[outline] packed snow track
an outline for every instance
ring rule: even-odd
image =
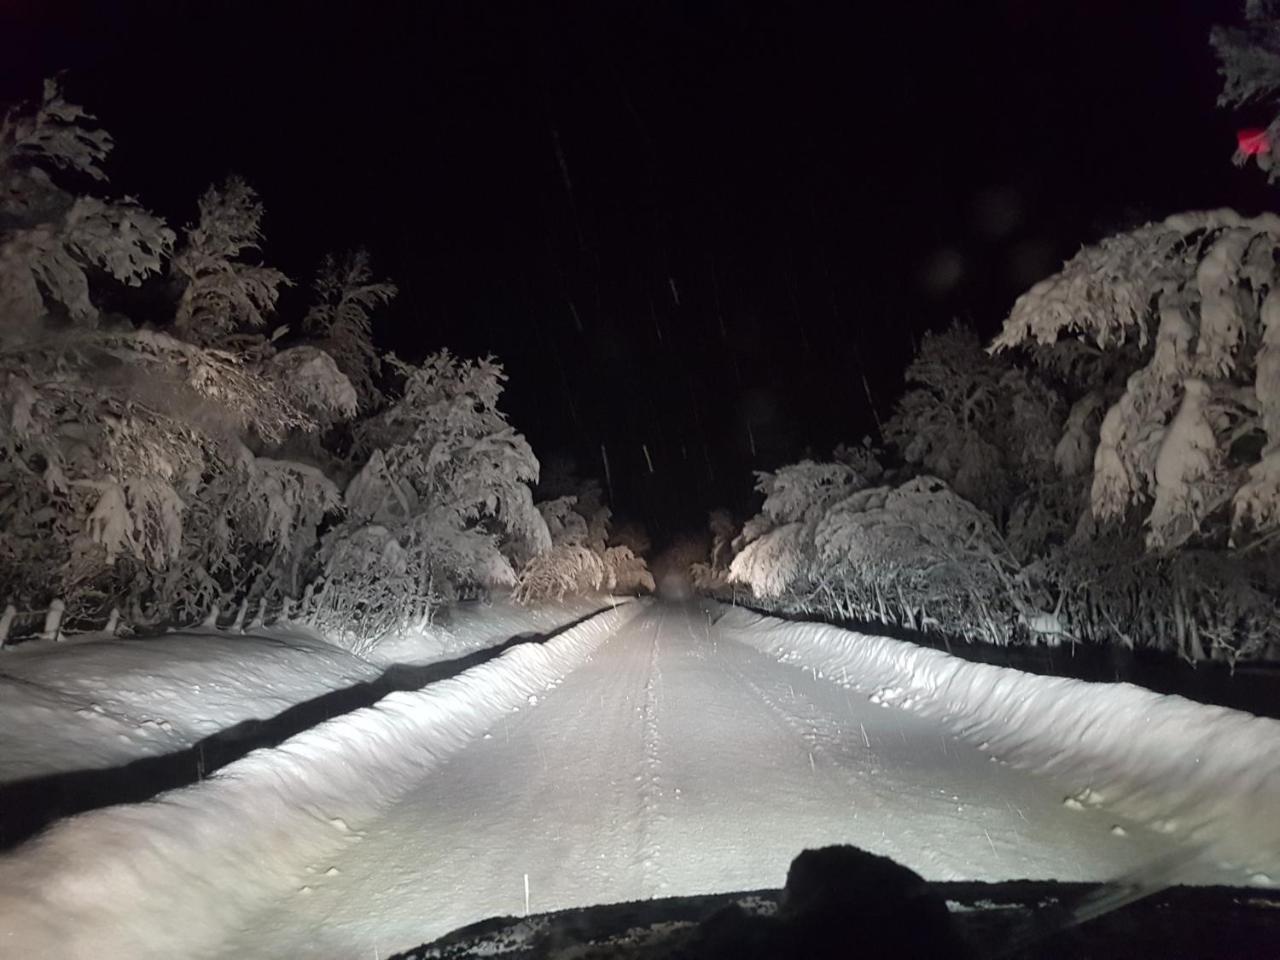
[[[941,724],[895,707],[880,706],[843,684],[773,659],[718,627],[701,606],[654,604],[625,623],[557,686],[524,702],[418,782],[372,822],[358,826],[339,854],[312,863],[287,894],[256,912],[221,944],[219,957],[385,957],[482,917],[633,899],[781,886],[790,858],[806,847],[845,841],[893,857],[932,879],[1107,879],[1157,857],[1175,841],[1102,812],[1065,803],[1061,786],[1011,767],[949,735]]]

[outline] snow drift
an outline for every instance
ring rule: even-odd
[[[543,644],[520,645],[489,662],[418,692],[391,694],[376,705],[342,716],[294,737],[276,749],[254,752],[198,785],[168,793],[149,803],[98,810],[63,822],[0,861],[0,941],[9,955],[132,960],[207,955],[230,928],[303,875],[307,867],[332,855],[359,836],[355,831],[450,755],[529,698],[557,684],[639,608],[629,603],[579,624]]]
[[[869,694],[873,701],[939,719],[958,735],[993,753],[993,757],[1051,777],[1064,786],[1064,803],[1072,807],[1099,806],[1144,823],[1161,832],[1177,835],[1236,872],[1236,882],[1272,883],[1280,876],[1280,721],[1152,692],[1127,683],[1094,683],[1028,674],[1014,669],[970,662],[913,644],[812,623],[790,623],[737,608],[719,606],[717,625],[727,636]]]

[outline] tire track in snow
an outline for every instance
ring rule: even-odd
[[[658,719],[662,694],[662,677],[659,662],[661,654],[661,635],[665,614],[661,612],[655,623],[647,664],[645,685],[640,706],[642,749],[641,771],[637,774],[640,790],[640,808],[637,859],[641,870],[642,886],[648,895],[655,896],[666,887],[659,864],[662,850],[659,838],[661,825],[664,818],[662,811],[661,738]]]
[[[815,778],[827,780],[849,795],[854,822],[858,820],[859,808],[870,808],[873,820],[884,823],[898,791],[885,788],[876,778],[881,773],[880,760],[862,724],[855,729],[821,707],[795,688],[796,683],[819,683],[819,677],[800,671],[787,685],[787,694],[772,694],[748,676],[728,658],[723,658],[725,673],[747,689],[765,706],[777,725],[802,742]],[[947,858],[941,855],[933,843],[913,828],[909,820],[902,819],[897,824],[892,839],[882,827],[870,847],[901,861],[907,854],[916,865],[927,864],[939,875],[949,872]],[[802,716],[782,703],[784,697],[797,707],[807,707]],[[731,638],[720,637],[722,643],[735,644]]]

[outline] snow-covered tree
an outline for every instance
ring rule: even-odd
[[[813,578],[820,589],[849,614],[917,627],[940,626],[949,632],[980,637],[995,642],[1008,642],[1014,617],[1023,610],[1023,594],[1018,579],[1018,566],[991,517],[936,478],[923,475],[897,487],[880,487],[859,491],[832,506],[815,530],[814,540],[820,573]]]
[[[957,493],[988,511],[999,523],[1005,520],[1020,492],[1052,471],[1054,446],[1060,430],[1059,400],[1052,390],[1034,374],[987,355],[973,330],[958,324],[939,334],[926,334],[919,353],[906,372],[911,389],[901,397],[885,427],[885,437],[900,450],[905,461],[945,480]]]
[[[813,559],[813,532],[830,506],[867,485],[866,477],[847,463],[821,463],[806,460],[781,467],[775,472],[758,472],[756,489],[765,496],[760,513],[747,522],[733,544],[736,554],[729,568],[728,581],[748,586],[762,599],[775,600],[804,589]]]
[[[778,600],[797,594],[807,585],[807,576],[812,566],[812,545],[810,533],[802,522],[794,521],[776,526],[747,543],[732,560],[727,577],[728,582],[748,587],[757,599],[769,601]]]
[[[1241,26],[1215,28],[1211,34],[1211,44],[1217,56],[1224,83],[1218,102],[1223,107],[1241,107],[1264,103],[1274,114],[1265,128],[1252,128],[1240,131],[1234,160],[1243,165],[1251,156],[1272,182],[1280,177],[1280,171],[1275,162],[1275,152],[1280,139],[1280,5],[1274,0],[1245,0],[1245,23]]]
[[[608,574],[610,592],[618,594],[652,593],[655,589],[655,582],[645,560],[634,553],[629,547],[620,545],[607,547],[601,556]]]
[[[0,333],[9,341],[39,334],[39,323],[50,316],[90,327],[98,322],[99,310],[90,296],[90,273],[98,269],[117,282],[134,285],[159,270],[174,241],[173,232],[129,196],[117,201],[74,195],[56,183],[52,174],[64,172],[103,182],[107,179],[101,165],[114,145],[109,133],[92,125],[92,115],[64,99],[57,81],[46,81],[41,105],[31,110],[13,109],[0,122]]]
[[[372,314],[377,308],[390,302],[397,294],[397,286],[388,280],[374,280],[367,250],[360,249],[338,258],[330,254],[323,260],[313,286],[316,299],[303,320],[304,329],[318,338],[323,349],[333,358],[355,387],[362,407],[375,406],[381,397],[375,382],[382,368],[380,355],[372,340]]]
[[[1145,512],[1148,545],[1154,549],[1173,549],[1196,537],[1212,539],[1218,529],[1240,542],[1280,526],[1280,305],[1276,263],[1280,218],[1271,215],[1249,218],[1224,210],[1176,215],[1084,249],[1058,272],[1019,298],[994,345],[995,350],[1030,344],[1052,345],[1076,337],[1104,351],[1137,345],[1144,358],[1102,420],[1093,461],[1091,503],[1096,516],[1118,520],[1133,508]],[[1055,451],[1060,464],[1078,464],[1080,441],[1063,437]]]
[[[861,487],[823,505],[819,514],[784,522],[746,544],[731,562],[727,581],[748,587],[757,600],[805,609],[817,609],[846,618],[902,624],[914,628],[933,628],[1005,643],[1012,636],[1017,615],[1026,608],[1018,565],[989,515],[951,490],[943,481],[925,475],[898,486]]]
[[[290,284],[282,271],[245,259],[261,249],[264,209],[255,191],[238,177],[230,177],[222,186],[210,186],[198,201],[198,220],[186,228],[183,244],[172,259],[172,271],[185,282],[174,323],[184,338],[201,343],[215,343],[238,330],[263,328],[275,306],[281,286]]]
[[[135,571],[115,600],[124,604],[148,595],[151,611],[133,610],[146,620],[173,612],[204,616],[192,594],[207,598],[208,591],[188,589],[181,577],[196,576],[192,550],[214,564],[227,563],[217,525],[230,525],[243,541],[258,544],[281,539],[280,500],[292,498],[297,507],[309,496],[284,490],[264,472],[240,438],[278,441],[292,431],[312,429],[316,423],[307,410],[288,401],[248,357],[206,349],[154,331],[121,329],[68,332],[0,353],[0,396],[9,415],[0,419],[0,441],[8,453],[0,472],[0,486],[10,491],[0,510],[8,520],[3,537],[17,556],[32,550],[12,541],[38,543],[46,560],[35,579],[19,567],[4,571],[23,583],[8,586],[30,604],[73,593],[105,577],[118,579],[120,563]],[[239,479],[225,499],[236,520],[210,513],[220,481],[233,475]],[[257,539],[245,516],[255,511],[265,516]]]
[[[584,545],[588,539],[589,531],[586,519],[574,509],[577,501],[576,495],[566,495],[538,502],[536,506],[546,524],[553,546],[568,545]]]
[[[535,557],[552,547],[547,525],[533,503],[529,485],[538,478],[538,463],[523,436],[512,429],[498,406],[505,374],[495,360],[463,361],[446,352],[435,354],[416,367],[391,358],[392,367],[405,379],[400,397],[357,428],[358,449],[367,451],[367,461],[345,490],[346,520],[327,535],[322,548],[323,588],[315,594],[321,621],[333,629],[367,635],[428,616],[438,603],[469,589],[516,585],[512,556]]]

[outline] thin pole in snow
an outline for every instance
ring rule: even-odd
[[[524,888],[524,916],[528,918],[530,911],[530,898],[529,877],[527,873],[523,874]]]

